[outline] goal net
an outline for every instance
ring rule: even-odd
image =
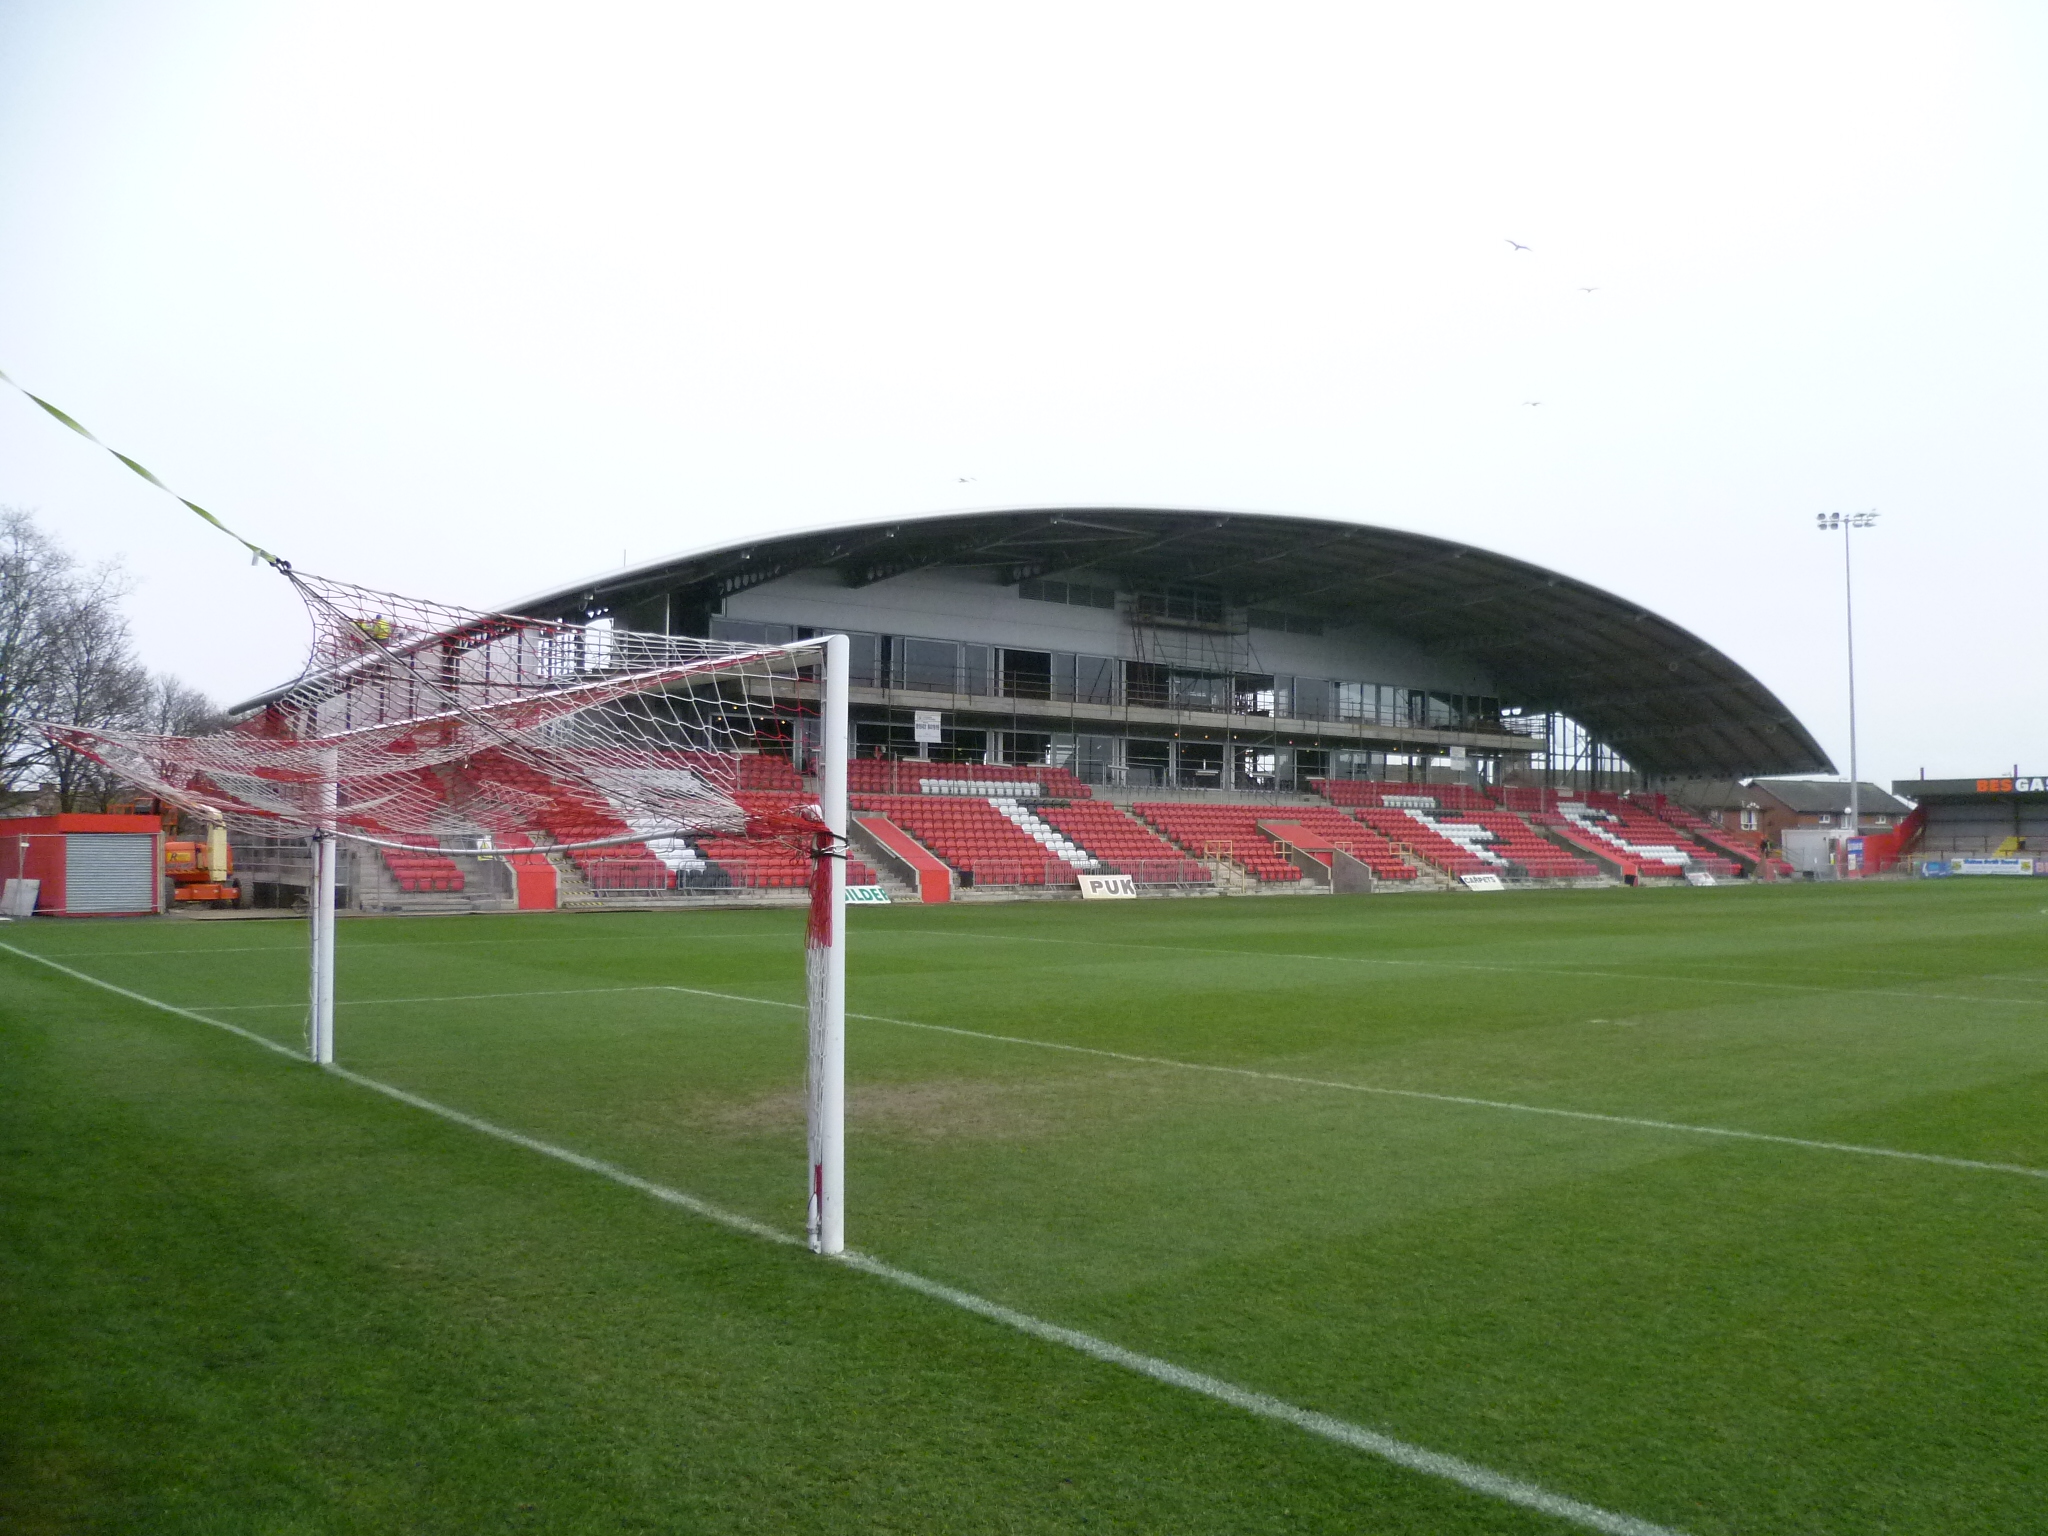
[[[333,1061],[333,922],[337,840],[412,852],[536,850],[597,890],[628,863],[684,880],[707,839],[779,860],[810,892],[807,961],[810,1002],[810,1225],[813,1245],[832,1253],[841,1247],[839,1147],[843,1114],[843,901],[846,843],[846,640],[838,636],[769,647],[629,631],[605,619],[576,623],[462,609],[315,577],[277,563],[305,600],[313,637],[302,673],[226,731],[176,738],[53,726],[51,736],[169,804],[222,820],[245,835],[310,837],[314,849],[310,1051],[316,1062]],[[803,768],[815,769],[816,793],[805,787]]]

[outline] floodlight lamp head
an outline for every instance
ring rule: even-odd
[[[1830,531],[1840,526],[1841,514],[1837,513],[1818,513],[1816,517],[1817,528],[1823,531]]]

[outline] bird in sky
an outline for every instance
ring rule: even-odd
[[[1521,403],[1527,407],[1539,407],[1544,403],[1539,400],[1527,400]]]
[[[1510,238],[1504,237],[1505,242],[1509,244],[1514,251],[1528,251],[1532,248],[1515,241]]]
[[[1585,294],[1591,294],[1601,290],[1596,286],[1591,287],[1583,286],[1578,290]]]
[[[958,483],[973,483],[975,477],[966,477],[957,477]]]

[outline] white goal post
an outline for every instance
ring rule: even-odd
[[[768,849],[789,873],[761,883],[807,883],[807,1239],[817,1253],[844,1252],[845,980],[850,644],[843,634],[761,646],[623,630],[605,618],[583,623],[465,610],[311,577],[277,562],[305,598],[316,634],[305,671],[223,732],[186,738],[49,726],[47,734],[161,799],[269,838],[294,831],[311,842],[308,1056],[321,1067],[335,1063],[335,897],[342,841],[412,857],[503,847],[505,837],[550,857],[688,858],[708,867],[683,838],[719,837],[746,860]],[[763,788],[762,740],[795,745],[815,697],[815,795],[804,791],[791,761]]]
[[[820,701],[821,749],[818,761],[819,801],[828,845],[822,862],[823,900],[813,897],[814,922],[821,915],[827,932],[811,934],[806,963],[823,973],[814,985],[809,1014],[809,1081],[807,1135],[811,1169],[811,1204],[807,1228],[813,1251],[832,1256],[844,1251],[844,1166],[846,939],[845,920],[846,858],[850,828],[848,794],[850,643],[846,635],[830,635],[824,641],[825,662]]]

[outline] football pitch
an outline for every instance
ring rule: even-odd
[[[340,925],[337,1073],[301,1062],[306,927],[290,921],[39,922],[0,928],[0,1525],[11,1531],[350,1531],[2011,1532],[2048,1529],[2048,895],[2021,881],[855,909],[849,917],[848,1263],[804,1251],[802,913],[774,910],[358,920]]]

